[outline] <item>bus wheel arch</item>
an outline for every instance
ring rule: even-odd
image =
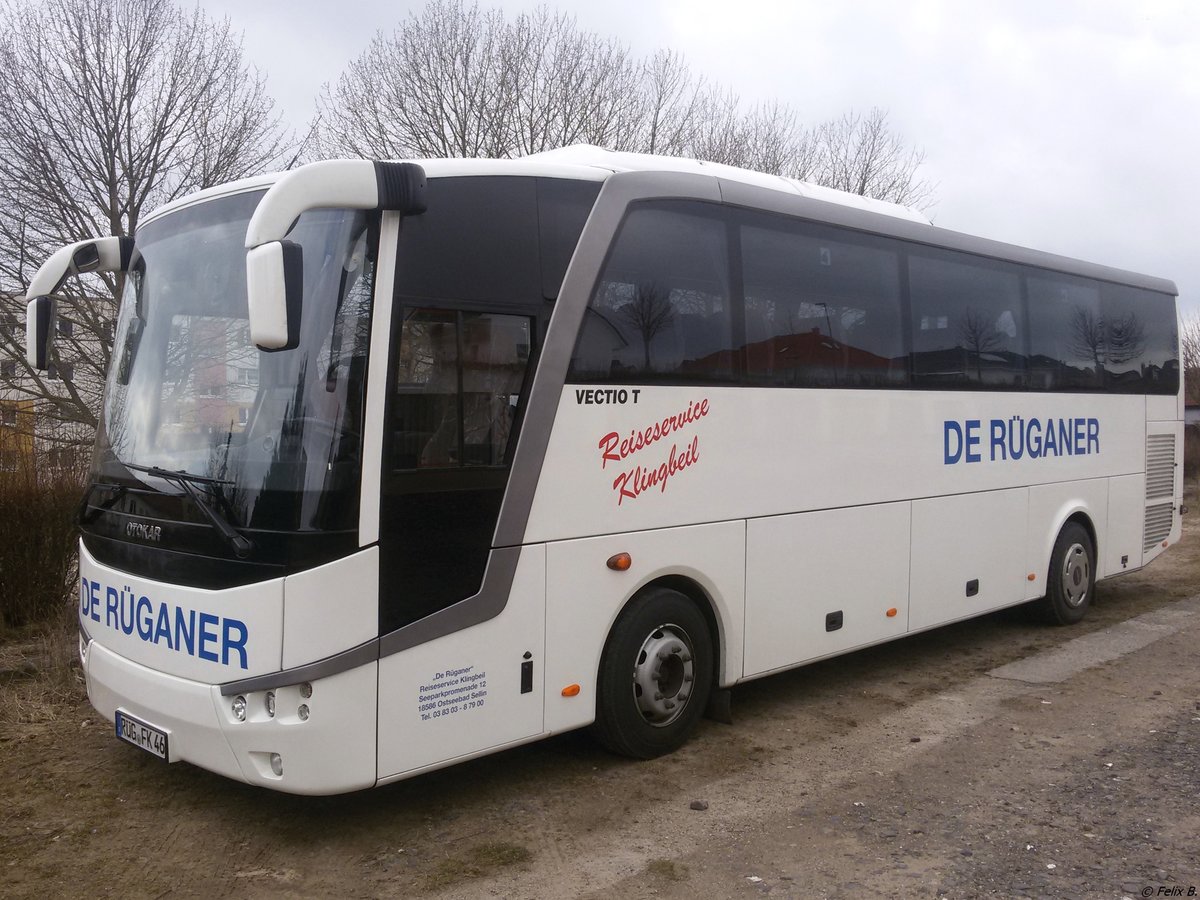
[[[611,751],[630,757],[647,759],[669,753],[685,743],[702,717],[716,679],[719,640],[715,616],[704,592],[687,578],[666,577],[647,583],[630,598],[615,619],[604,644],[596,684],[596,717],[591,729],[593,736]]]

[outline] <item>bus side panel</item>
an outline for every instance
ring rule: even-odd
[[[1025,394],[1003,392],[717,388],[654,386],[605,389],[568,385],[561,399],[523,540],[546,541],[893,502],[1115,476],[1144,471],[1146,397],[1133,395]]]
[[[747,577],[745,673],[746,677],[903,635],[908,628],[911,503],[898,503],[752,520],[747,524]]]
[[[499,615],[482,623],[382,658],[379,664],[378,775],[384,779],[539,735],[543,730],[546,549],[542,544],[523,547],[507,603]]]
[[[1139,473],[1109,479],[1109,495],[1107,517],[1107,540],[1101,544],[1098,566],[1100,578],[1139,568],[1141,564],[1145,500],[1145,476]]]
[[[910,629],[918,630],[970,617],[1019,602],[1025,594],[1025,569],[1029,490],[1019,489],[920,500],[913,502]]]
[[[378,634],[379,550],[377,546],[327,564],[286,577],[284,583],[283,668],[289,668],[317,661],[349,649],[372,639]]]
[[[726,686],[739,678],[742,667],[745,561],[745,522],[733,522],[609,536],[550,544],[547,565],[547,661],[546,730],[557,732],[588,725],[595,717],[597,671],[607,636],[620,611],[642,586],[665,576],[682,576],[696,582],[712,602],[720,633],[721,656],[716,665],[719,683]],[[606,568],[608,557],[626,551],[632,556],[632,567],[624,573]],[[562,688],[576,683],[581,686],[578,696],[563,697]]]
[[[1181,395],[1147,395],[1146,400],[1146,417],[1148,422],[1167,421],[1180,421],[1183,415]]]
[[[1029,495],[1028,534],[1029,538],[1026,555],[1027,572],[1035,577],[1026,581],[1024,599],[1031,600],[1046,596],[1050,558],[1059,533],[1066,520],[1077,513],[1083,513],[1092,524],[1096,534],[1098,561],[1108,543],[1108,479],[1089,480],[1031,487]]]

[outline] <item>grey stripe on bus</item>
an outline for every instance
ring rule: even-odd
[[[507,602],[521,552],[520,547],[494,549],[490,553],[481,588],[478,593],[451,606],[390,633],[329,657],[300,666],[222,684],[221,693],[226,696],[243,693],[267,690],[333,676],[493,618],[503,609]]]

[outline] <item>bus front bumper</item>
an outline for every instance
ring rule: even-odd
[[[234,696],[223,696],[220,687],[162,673],[127,659],[82,636],[80,650],[90,703],[112,724],[119,711],[166,734],[169,762],[184,761],[233,779],[290,793],[315,795],[342,793],[370,787],[376,783],[377,663],[373,662],[330,677],[273,690],[274,714],[269,713],[267,691],[243,694],[246,706],[244,721],[234,715]]]

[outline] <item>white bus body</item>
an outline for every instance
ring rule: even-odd
[[[428,195],[378,204],[354,163],[288,179],[257,178],[172,203],[147,222],[120,264],[130,271],[80,544],[80,647],[91,702],[124,739],[156,754],[270,788],[314,795],[367,788],[593,723],[605,744],[640,757],[667,751],[687,737],[712,690],[1037,598],[1047,618],[1069,624],[1086,611],[1095,580],[1142,568],[1180,537],[1182,405],[1173,284],[947,232],[909,210],[726,167],[574,148],[517,161],[421,161]],[[249,302],[241,270],[246,221],[258,205],[284,211],[254,219]],[[290,240],[303,244],[304,303],[288,306],[300,275],[283,273]],[[32,299],[30,337],[52,333],[52,310]],[[66,270],[38,278],[51,292]]]

